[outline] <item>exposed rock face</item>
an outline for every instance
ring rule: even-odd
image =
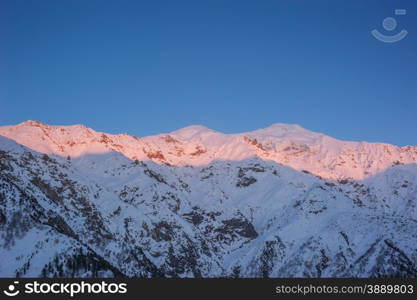
[[[200,126],[194,126],[166,135],[143,138],[98,133],[83,126],[55,127],[32,121],[15,126],[0,128],[0,244],[0,277],[43,277],[289,277],[417,277],[417,152],[415,147],[401,147],[379,144],[341,142],[293,125],[275,125],[263,130],[239,135],[224,135]]]

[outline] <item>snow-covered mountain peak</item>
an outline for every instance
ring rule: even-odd
[[[32,120],[18,125],[0,127],[0,258],[0,277],[88,277],[115,276],[148,277],[154,276],[183,277],[417,277],[417,223],[417,148],[374,143],[340,141],[295,125],[275,124],[263,129],[239,134],[223,134],[201,126],[190,126],[171,133],[138,138],[124,134],[115,135],[98,132],[81,125],[67,126],[51,126]]]
[[[267,127],[262,129],[256,130],[265,132],[265,134],[269,134],[273,135],[277,134],[281,134],[284,132],[290,132],[294,133],[298,132],[307,131],[306,129],[297,124],[296,124],[274,123]]]
[[[187,140],[194,140],[194,139],[203,137],[209,135],[216,134],[220,134],[220,133],[214,130],[208,128],[202,125],[192,125],[177,130],[170,133],[172,135],[177,136],[183,138]]]
[[[289,124],[277,123],[271,125],[268,127],[260,129],[246,133],[246,134],[251,136],[256,137],[263,139],[288,140],[293,141],[297,141],[310,144],[316,144],[320,142],[322,138],[327,137],[323,134],[314,132],[306,129],[296,124]]]
[[[82,125],[64,126],[53,126],[34,121],[27,121],[18,125],[0,127],[0,134],[20,144],[38,152],[66,157],[77,157],[89,154],[94,154],[117,152],[131,160],[150,160],[160,164],[167,164],[179,166],[187,165],[198,166],[207,165],[216,160],[227,161],[239,161],[254,157],[267,161],[271,161],[285,165],[297,170],[305,170],[322,177],[330,179],[343,179],[347,178],[360,179],[376,174],[398,164],[408,164],[417,162],[417,147],[410,146],[404,147],[378,143],[354,142],[344,142],[322,134],[310,131],[298,125],[277,123],[266,128],[244,133],[230,134],[224,134],[200,125],[189,126],[169,133],[139,138],[125,134],[114,135],[95,131]]]
[[[14,126],[4,126],[0,128],[7,128],[12,131],[18,132],[22,134],[25,133],[29,135],[30,134],[42,133],[43,134],[53,134],[58,131],[61,134],[66,134],[75,135],[87,132],[91,133],[96,132],[82,124],[66,125],[50,125],[37,121],[29,120]]]
[[[47,127],[48,125],[39,121],[33,120],[29,120],[22,122],[15,126],[32,127],[30,126],[41,127]]]

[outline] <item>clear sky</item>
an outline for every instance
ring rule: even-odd
[[[243,132],[265,127],[273,123],[296,123],[308,129],[324,133],[340,139],[376,141],[405,145],[417,145],[417,1],[346,0],[250,0],[163,1],[87,0],[1,0],[0,5],[0,125],[15,124],[30,119],[52,124],[71,124],[80,123],[100,131],[131,134],[141,136],[170,131],[193,124],[199,124],[227,133]],[[396,43],[384,43],[375,39],[370,33],[374,28],[386,35],[393,35],[406,28],[409,36]],[[397,29],[386,31],[381,22],[387,17],[395,17]],[[407,9],[407,15],[394,15],[394,9]]]

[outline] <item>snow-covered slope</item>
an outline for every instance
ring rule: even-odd
[[[191,126],[166,134],[140,138],[130,136],[100,133],[80,125],[70,126],[50,126],[32,120],[18,125],[0,127],[0,276],[78,276],[89,277],[93,276],[242,277],[335,277],[417,276],[417,146],[399,147],[380,143],[346,142],[304,129],[297,125],[276,124],[264,129],[238,134],[223,134],[201,126]]]
[[[97,132],[82,125],[66,126],[50,126],[34,121],[28,121],[18,125],[0,127],[0,135],[7,137],[33,150],[43,153],[74,157],[107,153],[112,151],[117,152],[130,159],[149,160],[161,164],[167,164],[177,166],[201,166],[209,164],[216,160],[223,160],[238,161],[256,157],[288,166],[297,170],[305,170],[327,179],[363,179],[381,172],[391,167],[395,164],[408,164],[417,162],[417,147],[413,146],[399,147],[382,143],[350,142],[340,141],[325,135],[309,131],[297,125],[275,124],[267,128],[240,134],[224,134],[214,131],[202,126],[190,126],[167,134],[138,138],[124,134],[114,135]]]

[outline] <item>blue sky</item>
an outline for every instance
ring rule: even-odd
[[[227,133],[241,132],[265,127],[273,123],[296,123],[310,130],[322,132],[340,139],[375,141],[417,145],[417,1],[343,0],[219,1],[117,1],[101,0],[43,1],[2,0],[0,4],[0,125],[15,124],[30,119],[52,124],[84,124],[97,130],[113,133],[125,132],[139,136],[167,132],[193,124],[200,124]],[[390,44],[377,41],[370,33],[374,28],[385,34],[395,34],[404,28],[409,35],[400,42]],[[391,33],[383,30],[382,19],[390,16],[397,20],[399,26]],[[407,8],[407,16],[395,16],[394,9]]]

